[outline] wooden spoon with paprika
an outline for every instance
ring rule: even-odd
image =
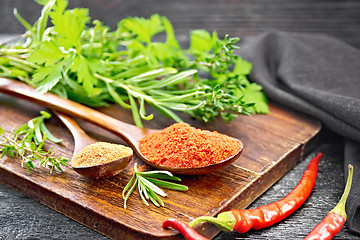
[[[193,175],[210,173],[218,170],[230,164],[234,161],[241,155],[243,148],[241,141],[239,141],[240,147],[239,151],[234,155],[214,164],[200,167],[168,167],[156,164],[153,163],[142,154],[139,148],[139,141],[145,136],[160,130],[141,128],[118,120],[105,114],[83,105],[61,97],[51,93],[39,94],[36,89],[27,84],[15,80],[4,78],[0,78],[0,92],[28,100],[32,101],[36,103],[57,111],[67,114],[73,117],[79,118],[94,124],[122,138],[136,153],[143,161],[155,168],[169,171],[175,174]]]

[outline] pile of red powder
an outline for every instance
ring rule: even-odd
[[[169,167],[199,167],[217,163],[224,159],[234,155],[240,150],[241,146],[239,140],[217,132],[213,132],[205,130],[196,129],[185,123],[176,123],[158,132],[146,136],[140,140],[140,152],[153,163]]]

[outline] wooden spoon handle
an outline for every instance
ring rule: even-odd
[[[53,110],[53,112],[66,126],[72,134],[75,142],[74,152],[72,153],[77,153],[83,149],[85,145],[89,145],[93,143],[98,142],[96,140],[87,135],[87,134],[77,123],[73,118],[65,114]]]
[[[109,131],[120,137],[130,145],[138,154],[138,141],[146,134],[152,130],[137,127],[133,125],[125,123],[107,115],[83,105],[61,97],[51,93],[40,94],[32,87],[27,84],[18,81],[0,77],[0,92],[10,95],[29,100],[54,110],[88,121]]]

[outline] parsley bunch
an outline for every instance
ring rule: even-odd
[[[14,129],[8,134],[6,134],[5,130],[0,127],[0,147],[1,159],[6,154],[12,157],[21,157],[22,160],[21,165],[27,168],[28,172],[31,173],[31,168],[35,169],[34,161],[38,162],[38,167],[50,167],[50,175],[56,169],[62,172],[61,166],[66,166],[68,160],[61,157],[63,156],[55,157],[51,147],[47,152],[43,149],[46,139],[48,139],[53,142],[58,143],[62,141],[51,134],[45,125],[44,120],[50,118],[50,114],[44,111],[41,111],[41,115],[32,119],[23,125],[16,129]]]
[[[0,50],[0,76],[18,79],[34,86],[42,93],[50,91],[59,95],[90,106],[105,106],[111,103],[116,103],[127,109],[131,109],[135,124],[142,127],[142,120],[150,120],[154,117],[146,113],[145,105],[149,104],[162,114],[179,122],[182,121],[175,112],[180,111],[207,122],[218,117],[230,122],[237,114],[268,113],[267,101],[258,84],[249,82],[246,76],[251,72],[251,64],[233,53],[239,39],[226,36],[222,40],[215,32],[211,34],[204,30],[195,30],[190,32],[190,45],[188,49],[183,49],[176,39],[173,27],[167,18],[156,14],[148,18],[129,17],[120,21],[114,31],[97,20],[91,21],[87,9],[83,8],[67,9],[68,0],[37,0],[43,7],[40,18],[32,25],[22,18],[15,9],[14,15],[28,31],[24,34],[26,41],[13,44],[2,44]],[[46,26],[50,18],[51,26]],[[164,40],[154,40],[163,36]]]

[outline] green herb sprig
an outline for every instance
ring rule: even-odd
[[[266,98],[260,85],[249,82],[246,76],[250,73],[252,65],[233,52],[239,39],[226,36],[222,39],[215,32],[211,34],[204,30],[194,30],[190,32],[190,43],[188,49],[183,49],[177,41],[172,24],[166,17],[155,14],[148,18],[130,17],[121,20],[114,31],[98,20],[91,21],[88,9],[82,8],[67,9],[68,0],[37,0],[43,7],[40,18],[32,25],[22,18],[18,12],[14,11],[15,16],[26,29],[26,41],[0,45],[0,76],[18,79],[36,87],[40,93],[51,91],[61,96],[93,107],[106,106],[110,103],[116,103],[132,112],[135,125],[142,127],[142,120],[153,120],[153,115],[146,114],[146,104],[150,105],[164,115],[178,122],[183,121],[176,112],[183,112],[206,122],[213,120],[219,117],[226,121],[230,121],[239,114],[265,113],[269,111]],[[160,34],[165,35],[164,40],[153,40],[160,38]],[[52,26],[46,26],[49,21]]]
[[[159,187],[181,191],[188,191],[188,186],[166,181],[163,180],[181,181],[181,179],[173,175],[171,172],[167,171],[159,170],[142,172],[138,171],[137,166],[137,162],[134,165],[134,173],[132,177],[128,183],[123,190],[122,194],[124,201],[124,210],[127,206],[127,201],[130,196],[137,186],[138,187],[138,191],[141,198],[145,205],[149,206],[148,199],[157,207],[164,206],[164,203],[159,196],[166,197],[166,193]]]
[[[50,167],[50,175],[56,169],[62,172],[61,166],[66,166],[68,160],[61,157],[63,156],[55,157],[55,153],[52,148],[46,151],[43,148],[46,140],[48,139],[53,142],[58,143],[62,141],[51,134],[44,123],[44,120],[50,118],[50,114],[44,111],[42,111],[40,116],[34,118],[20,127],[9,132],[0,127],[0,147],[1,159],[6,154],[12,157],[19,157],[22,159],[21,163],[22,167],[26,167],[29,173],[31,173],[31,169],[35,169],[34,162],[38,162],[38,167]]]

